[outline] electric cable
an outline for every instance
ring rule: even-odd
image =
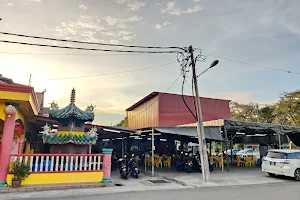
[[[57,78],[47,79],[51,81],[54,80],[62,80],[71,79],[84,78],[95,77],[107,75],[111,75],[127,73],[132,72],[144,70],[154,68],[160,67],[176,63],[177,62],[172,62],[170,63],[169,63],[158,65],[142,68],[135,69],[131,70],[122,71],[110,73],[106,73],[93,75],[77,76],[73,77],[65,77]]]
[[[184,74],[183,79],[181,91],[181,96],[184,103],[187,108],[191,114],[192,114],[196,121],[197,121],[197,119],[196,115],[195,115],[187,104],[185,100],[184,96],[183,92],[184,94],[184,86],[185,80],[185,76]]]
[[[178,51],[171,50],[169,51],[148,51],[130,50],[123,50],[105,49],[89,48],[75,47],[63,46],[53,45],[41,44],[33,43],[21,42],[4,40],[0,40],[0,42],[13,44],[17,44],[31,46],[49,47],[54,48],[66,49],[83,50],[95,51],[110,52],[115,52],[132,53],[144,53],[155,54],[172,53],[177,53]]]
[[[246,65],[253,66],[255,67],[267,69],[276,71],[285,72],[291,74],[300,74],[300,72],[295,72],[288,70],[284,70],[268,67],[260,65],[248,63],[246,62],[235,60],[233,59],[220,56],[208,53],[204,53],[207,55],[211,56],[225,60],[241,64]]]
[[[135,48],[139,48],[158,49],[182,49],[182,47],[171,46],[167,47],[157,46],[149,46],[133,45],[115,44],[104,43],[94,42],[88,42],[75,40],[61,39],[46,37],[37,36],[33,36],[29,35],[12,33],[4,32],[0,32],[0,34],[13,36],[30,38],[37,39],[41,39],[55,41],[67,42],[84,44],[88,44],[105,46],[120,47]]]

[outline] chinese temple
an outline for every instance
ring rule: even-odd
[[[97,140],[97,128],[92,128],[86,131],[85,122],[92,122],[94,119],[94,106],[88,106],[86,110],[84,111],[78,108],[75,104],[75,89],[73,88],[71,93],[70,104],[64,108],[60,109],[58,108],[57,104],[53,102],[49,111],[49,118],[56,120],[58,122],[57,129],[53,128],[53,130],[47,123],[43,128],[43,144],[50,144],[50,153],[57,154],[63,153],[66,154],[90,154],[91,152],[92,145],[95,145]]]

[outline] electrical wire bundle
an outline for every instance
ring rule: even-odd
[[[181,96],[184,103],[187,108],[193,116],[196,121],[198,121],[198,118],[196,110],[196,101],[194,91],[194,83],[192,79],[192,94],[194,102],[194,113],[192,110],[188,105],[185,99],[184,91],[184,87],[186,80],[186,78],[190,78],[187,75],[190,70],[190,67],[192,63],[192,58],[191,53],[188,52],[187,49],[182,49],[184,50],[179,50],[177,56],[177,60],[180,64],[181,68],[181,73],[183,78],[181,90]],[[202,53],[200,49],[197,48],[193,50],[193,53],[197,53],[194,59],[195,64],[198,61],[205,62],[206,60],[206,56],[202,55]]]

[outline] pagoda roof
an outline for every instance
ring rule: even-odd
[[[86,121],[93,121],[94,119],[94,113],[89,111],[83,111],[76,106],[75,104],[69,104],[68,106],[62,109],[53,109],[49,110],[49,117],[55,119],[62,119],[75,118],[79,120]]]
[[[73,134],[65,135],[48,135],[44,134],[43,137],[43,139],[44,143],[51,144],[66,144],[71,143],[79,145],[92,145],[96,144],[97,138],[97,136],[88,137],[83,135],[84,136],[71,135]]]
[[[49,111],[49,117],[53,119],[66,119],[75,118],[79,120],[85,121],[93,121],[94,119],[94,114],[93,109],[88,109],[85,111],[82,110],[78,108],[75,104],[75,90],[73,87],[71,95],[70,104],[64,108],[60,109],[57,108],[57,104],[53,103],[54,104]]]

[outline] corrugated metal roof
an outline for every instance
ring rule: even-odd
[[[159,92],[153,92],[151,93],[139,101],[134,104],[128,108],[127,107],[126,111],[130,111],[142,104],[147,101],[151,99],[155,96],[159,94]]]
[[[130,111],[147,101],[159,94],[165,94],[174,95],[181,96],[181,94],[176,94],[161,92],[153,92],[151,93],[134,104],[128,108],[127,107],[126,111]],[[201,97],[199,98],[208,99],[221,100],[228,101],[232,101],[230,100],[223,99],[213,98],[205,97]],[[192,97],[194,96],[188,95],[184,95],[184,97]]]

